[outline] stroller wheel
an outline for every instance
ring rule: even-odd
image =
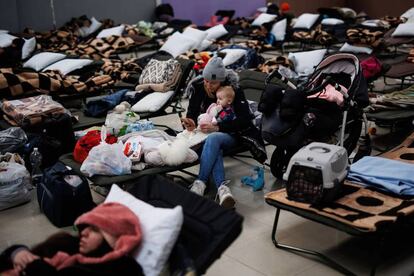
[[[276,148],[273,153],[270,162],[270,168],[271,172],[276,178],[281,179],[283,178],[283,175],[287,168],[287,166],[291,156],[290,151],[285,148],[281,147],[276,147]]]

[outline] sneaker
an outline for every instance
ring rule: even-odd
[[[235,201],[232,195],[229,187],[224,184],[222,184],[218,189],[219,206],[220,205],[226,209],[230,209],[234,208],[235,202]]]
[[[203,197],[206,186],[206,185],[203,181],[199,180],[195,180],[191,186],[190,191],[195,193]]]

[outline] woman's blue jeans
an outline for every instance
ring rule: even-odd
[[[198,179],[206,183],[212,174],[215,183],[218,188],[225,180],[225,177],[223,155],[223,150],[228,150],[236,145],[236,140],[230,135],[226,133],[220,132],[214,132],[209,135],[205,141],[201,155],[200,160],[200,169]]]

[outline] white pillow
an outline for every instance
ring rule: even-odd
[[[314,70],[314,67],[318,65],[321,62],[327,51],[326,49],[320,49],[318,50],[309,51],[303,52],[289,53],[288,59],[292,60],[295,66],[295,71],[300,75],[307,75],[311,74]]]
[[[213,41],[206,39],[204,39],[201,43],[198,49],[199,51],[203,51],[213,44]]]
[[[285,39],[287,24],[287,19],[283,19],[283,20],[276,22],[273,26],[271,30],[271,32],[275,37],[276,41],[282,41]]]
[[[5,48],[10,46],[11,45],[13,40],[17,38],[17,37],[14,36],[7,33],[1,33],[0,36],[0,48]]]
[[[206,30],[207,34],[208,32],[206,39],[210,40],[214,40],[219,38],[222,36],[226,35],[228,32],[226,28],[225,28],[223,24],[219,24]]]
[[[368,47],[358,46],[354,46],[347,43],[344,43],[342,47],[341,47],[339,51],[341,52],[358,53],[362,53],[371,54],[373,50],[372,49]]]
[[[176,32],[172,35],[171,35],[160,49],[160,50],[165,51],[172,55],[175,58],[179,55],[186,52],[187,51],[194,48],[196,43],[197,43],[195,40],[183,35],[179,32]]]
[[[203,40],[207,37],[208,33],[204,31],[199,30],[191,27],[187,27],[182,34],[196,41],[196,43],[195,48],[199,49],[201,44],[202,44]]]
[[[91,20],[91,25],[88,27],[81,27],[80,29],[80,33],[82,37],[86,37],[95,32],[102,26],[102,23],[99,21],[94,17],[92,17]]]
[[[0,34],[7,33],[10,31],[6,30],[0,29]]]
[[[247,52],[245,49],[224,49],[219,52],[222,52],[226,53],[225,58],[224,56],[223,62],[224,66],[227,66],[232,64],[239,60],[241,58],[245,56]]]
[[[253,26],[260,26],[265,23],[269,22],[276,19],[277,17],[277,15],[265,13],[261,13],[251,24]]]
[[[37,38],[33,37],[29,39],[24,39],[25,41],[22,48],[22,60],[23,60],[29,57],[35,49],[36,47],[36,39]]]
[[[103,38],[111,36],[122,36],[123,30],[124,32],[125,26],[123,25],[118,25],[120,26],[105,29],[98,33],[97,38]]]
[[[321,21],[322,26],[323,25],[335,25],[344,24],[344,21],[340,19],[334,18],[326,18]]]
[[[184,217],[181,205],[172,209],[166,208],[158,208],[136,198],[130,194],[124,191],[114,184],[104,202],[115,202],[123,204],[134,212],[138,217],[140,222],[142,234],[142,239],[141,244],[134,256],[135,260],[140,264],[146,276],[158,276],[165,265],[180,232]]]
[[[43,71],[50,70],[56,70],[60,71],[63,75],[64,76],[77,69],[79,69],[92,63],[93,61],[89,59],[64,59],[54,63],[43,69]]]
[[[67,57],[63,54],[59,53],[46,52],[42,52],[33,56],[27,61],[23,64],[23,67],[27,68],[31,68],[35,70],[35,71],[39,71],[51,64],[56,62]]]
[[[369,19],[371,20],[366,20],[361,23],[361,25],[369,27],[377,27],[381,26],[381,20],[377,19]]]
[[[168,91],[166,92],[153,92],[149,94],[135,104],[131,109],[132,111],[140,113],[145,112],[155,112],[159,110],[171,97],[174,93],[174,91]]]
[[[408,23],[399,24],[398,26],[392,34],[391,36],[393,37],[400,36],[414,36],[414,23],[412,22]]]
[[[310,29],[315,23],[318,19],[319,18],[319,14],[317,14],[303,13],[303,14],[299,16],[293,27],[294,28],[299,28]]]
[[[409,9],[400,16],[406,18],[408,18],[406,19],[413,18],[414,16],[414,7],[413,7]]]

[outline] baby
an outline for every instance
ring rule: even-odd
[[[188,140],[190,148],[201,143],[207,138],[208,134],[204,133],[200,131],[200,125],[204,124],[209,123],[216,125],[221,122],[235,120],[235,115],[234,110],[232,104],[234,100],[235,96],[235,92],[231,86],[225,86],[217,89],[216,95],[217,101],[209,106],[206,113],[200,114],[197,119],[198,124],[197,128],[191,131],[185,130],[177,135],[178,138],[184,138]]]
[[[198,125],[205,123],[212,123],[216,126],[218,122],[229,121],[235,119],[235,115],[234,110],[232,104],[234,100],[235,94],[234,89],[230,86],[225,86],[218,89],[216,93],[217,102],[210,105],[206,113],[199,115],[198,120]]]

